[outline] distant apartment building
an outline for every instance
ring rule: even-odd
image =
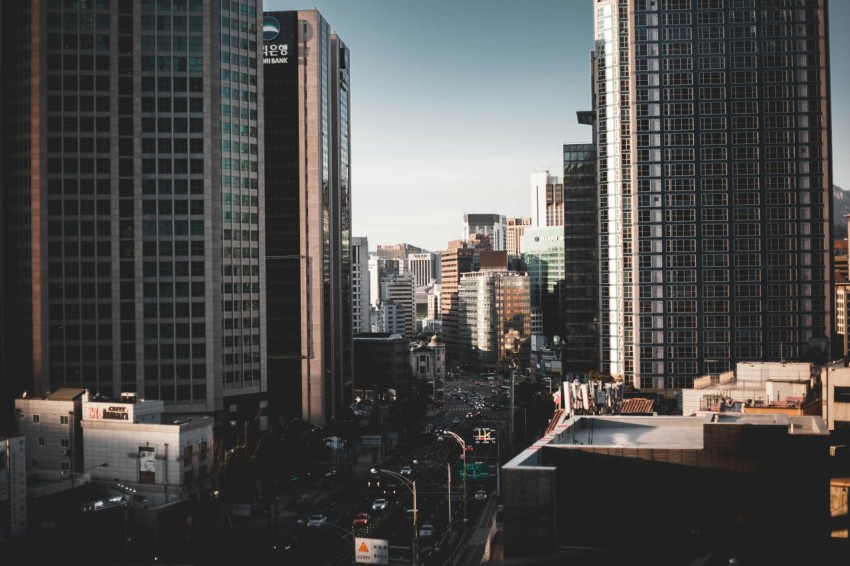
[[[519,256],[521,253],[521,238],[524,231],[527,227],[531,225],[531,217],[506,218],[506,245],[505,250],[509,256]]]
[[[427,309],[426,318],[433,320],[439,320],[441,317],[441,299],[442,285],[438,283],[433,286],[429,291],[427,301]]]
[[[443,327],[443,338],[450,356],[460,354],[457,332],[458,326],[458,290],[462,274],[473,271],[473,263],[475,250],[464,241],[456,240],[448,243],[447,248],[441,252],[441,266],[442,280],[440,292],[440,304]]]
[[[485,250],[504,251],[506,243],[506,233],[505,235],[506,223],[505,216],[497,214],[464,214],[464,220],[462,232],[462,239],[478,250]]]
[[[381,292],[380,281],[385,278],[395,275],[401,275],[403,272],[403,260],[395,259],[387,259],[379,257],[374,253],[370,253],[368,262],[370,291],[370,298],[372,305],[376,308],[381,298]]]
[[[275,417],[300,418],[320,427],[331,422],[351,405],[352,335],[351,193],[350,178],[351,135],[350,121],[350,56],[348,48],[317,10],[265,12],[263,32],[265,99],[265,119],[263,124],[267,142],[265,165],[266,191],[264,205],[268,305],[267,314],[268,389],[269,411]]]
[[[531,174],[531,227],[564,226],[564,189],[562,180],[558,175],[552,175],[548,171],[539,171]]]
[[[351,237],[351,256],[352,274],[351,278],[352,292],[352,333],[358,333],[370,332],[371,292],[369,264],[368,239],[364,237]]]
[[[704,374],[711,359],[719,370],[731,369],[740,361],[823,360],[822,342],[829,344],[833,332],[832,183],[829,30],[827,0],[813,0],[792,8],[768,3],[699,1],[627,3],[617,0],[598,0],[594,5],[595,40],[593,94],[596,123],[600,250],[601,369],[639,388],[677,389],[690,386],[694,378]]]
[[[840,357],[850,356],[850,327],[847,325],[850,324],[850,280],[841,272],[836,270],[834,276],[835,314],[835,333],[836,341],[840,343],[835,349],[836,354]]]
[[[413,282],[411,277],[407,275],[392,275],[382,279],[380,283],[381,291],[381,307],[384,314],[384,332],[399,333],[409,339],[414,336],[416,315]],[[391,314],[392,318],[386,318]]]
[[[530,279],[526,273],[511,272],[504,269],[466,273],[461,276],[458,291],[457,339],[460,359],[479,368],[494,369],[505,367],[515,361],[526,366],[529,360],[521,358],[523,346],[530,338],[531,317],[530,294]]]

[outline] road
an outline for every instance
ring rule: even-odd
[[[419,564],[423,566],[441,566],[448,563],[451,554],[456,564],[465,540],[490,498],[496,496],[498,464],[506,459],[507,409],[492,409],[493,402],[509,403],[498,391],[498,382],[467,376],[444,384],[444,407],[428,422],[424,423],[418,438],[381,465],[383,480],[381,487],[369,486],[368,475],[363,475],[308,512],[326,514],[328,525],[316,528],[297,525],[296,517],[282,521],[276,534],[263,543],[264,548],[277,548],[272,552],[264,553],[264,564],[314,564],[318,566],[334,566],[352,564],[353,536],[389,541],[391,564],[411,564],[414,536],[413,515],[413,482],[415,482],[418,509],[417,526],[434,525],[433,536],[418,537]],[[466,477],[466,498],[462,474],[462,451],[459,442],[444,431],[455,432],[468,447],[466,463],[482,462],[489,465],[490,475],[485,478]],[[472,432],[477,428],[491,428],[493,443],[478,443]],[[371,516],[369,525],[352,527],[352,518],[363,511]],[[372,510],[372,503],[377,498],[387,498],[390,505],[384,510]],[[449,481],[446,464],[451,465],[451,520],[449,514]],[[411,466],[411,476],[400,476],[402,466]],[[486,499],[475,499],[478,489],[486,493]],[[395,484],[394,490],[385,488],[390,483]]]

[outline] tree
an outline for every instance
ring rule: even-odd
[[[614,378],[609,374],[601,372],[596,369],[592,369],[586,373],[588,379],[592,381],[599,381],[603,383],[609,383],[614,382]]]

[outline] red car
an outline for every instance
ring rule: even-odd
[[[370,519],[370,515],[366,513],[358,513],[353,520],[353,526],[368,526]]]

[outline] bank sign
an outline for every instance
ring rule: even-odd
[[[273,16],[265,16],[263,22],[263,65],[272,65],[289,64],[290,54],[290,45],[294,45],[294,37],[289,29],[283,26],[278,18]]]

